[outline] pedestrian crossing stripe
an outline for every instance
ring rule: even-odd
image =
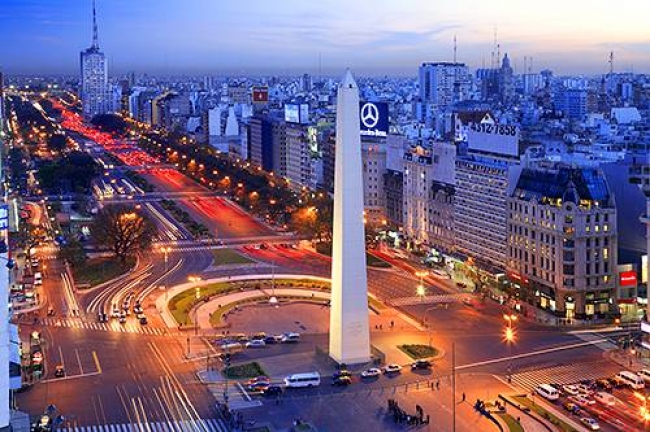
[[[563,365],[519,373],[512,374],[511,383],[527,390],[531,390],[541,384],[548,384],[550,383],[562,385],[579,383],[582,380],[588,380],[599,379],[609,377],[614,375],[621,370],[621,367],[605,360],[604,362],[592,363],[585,365]]]
[[[50,318],[46,318],[42,320],[42,324],[46,326],[57,327],[78,328],[91,330],[130,333],[138,333],[158,336],[169,335],[167,328],[144,326],[140,326],[128,324],[110,323],[84,322],[79,319],[74,319],[66,318],[62,319]]]
[[[59,427],[58,430],[64,432],[177,432],[181,431],[204,432],[225,432],[229,430],[221,420],[213,419],[200,419],[198,420],[189,420],[175,421],[126,424],[90,425],[91,426],[67,426]]]
[[[406,306],[422,304],[445,303],[454,302],[458,302],[470,297],[468,294],[439,294],[441,295],[423,296],[414,296],[398,298],[390,301],[390,305],[395,306]]]

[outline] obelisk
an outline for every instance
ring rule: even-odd
[[[367,292],[367,276],[365,246],[365,232],[363,220],[363,190],[358,87],[349,69],[337,91],[336,135],[333,232],[332,277],[329,344],[329,356],[338,363],[352,364],[363,363],[370,360],[369,319]]]

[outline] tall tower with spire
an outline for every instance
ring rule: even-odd
[[[333,234],[332,277],[329,339],[329,356],[340,364],[353,364],[367,362],[370,358],[369,322],[365,244],[365,230],[363,220],[363,191],[359,104],[359,89],[349,69],[337,90],[336,135]]]
[[[80,91],[82,103],[84,118],[90,120],[93,116],[111,111],[111,103],[108,79],[108,67],[105,54],[100,51],[98,40],[98,31],[95,1],[93,0],[92,9],[92,45],[88,48],[80,53],[81,86]]]

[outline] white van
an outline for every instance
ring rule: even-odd
[[[321,382],[320,375],[318,372],[311,372],[309,373],[304,373],[296,374],[288,376],[284,379],[285,384],[287,388],[291,388],[314,387],[319,386]]]
[[[648,382],[650,382],[650,370],[646,369],[642,369],[644,370],[640,370],[637,374],[639,376],[647,383]]]
[[[299,342],[300,338],[300,333],[287,332],[282,335],[282,337],[281,342],[286,343],[294,343]]]
[[[548,400],[554,401],[559,399],[559,391],[554,387],[550,385],[546,384],[540,384],[534,389],[538,394]]]
[[[43,285],[42,284],[42,275],[40,272],[36,272],[35,274],[34,272],[34,285],[37,286]]]
[[[640,376],[632,372],[628,371],[622,371],[616,374],[616,378],[630,387],[637,390],[645,388],[645,383],[644,379]]]

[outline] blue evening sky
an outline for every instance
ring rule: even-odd
[[[650,12],[650,0],[489,0],[111,0],[97,0],[100,47],[108,55],[112,75],[130,71],[160,73],[284,73],[317,72],[319,52],[324,73],[339,72],[348,66],[361,73],[414,75],[420,62],[452,60],[453,37],[458,37],[458,59],[474,68],[490,64],[494,29],[498,28],[502,54],[508,51],[517,70],[523,67],[524,56],[534,57],[534,69],[550,68],[559,73],[579,73],[598,74],[606,71],[608,51],[615,51],[615,68],[620,71],[650,72],[650,32],[647,22]],[[0,68],[9,73],[77,73],[79,52],[91,44],[91,0],[0,0]]]

